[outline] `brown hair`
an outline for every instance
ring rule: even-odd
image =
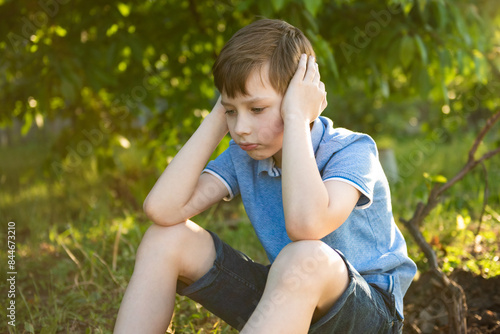
[[[219,92],[223,92],[232,98],[239,94],[247,95],[246,82],[252,71],[261,69],[264,64],[269,63],[269,80],[273,88],[279,93],[284,94],[292,77],[296,71],[301,54],[315,55],[310,42],[299,29],[281,20],[263,19],[254,22],[236,32],[222,49],[212,68],[215,84]]]

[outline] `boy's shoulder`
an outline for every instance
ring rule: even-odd
[[[351,150],[357,152],[364,153],[371,152],[378,156],[375,142],[368,134],[357,132],[341,127],[334,127],[332,122],[328,117],[320,116],[315,122],[311,132],[313,147],[317,156],[325,154],[330,155],[334,154],[342,150]],[[317,128],[322,128],[321,131],[317,131]]]

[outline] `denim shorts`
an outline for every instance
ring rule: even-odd
[[[177,292],[197,302],[236,329],[241,330],[255,309],[263,293],[270,267],[252,261],[249,257],[225,243],[215,234],[209,231],[213,238],[216,251],[216,259],[212,268],[202,277],[190,286],[178,280]],[[322,334],[337,333],[401,333],[403,324],[395,308],[394,296],[376,286],[368,284],[344,257],[340,252],[338,252],[345,262],[348,269],[350,281],[346,290],[326,314],[311,325],[308,333]]]

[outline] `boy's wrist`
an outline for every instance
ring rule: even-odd
[[[226,119],[225,114],[215,108],[205,117],[205,121],[206,120],[212,123],[216,123],[218,128],[220,128],[223,133],[224,131],[224,135],[228,132],[228,128]]]
[[[308,124],[312,122],[313,121],[307,118],[306,113],[305,113],[299,110],[292,112],[286,112],[282,117],[285,125],[289,123],[295,123]]]
[[[219,96],[219,97],[216,103],[213,107],[209,115],[211,115],[221,122],[226,123],[226,110],[222,104],[221,105],[221,100],[222,96]]]

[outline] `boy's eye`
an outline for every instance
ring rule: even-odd
[[[235,113],[235,111],[233,110],[226,110],[226,112],[224,112],[228,115],[231,115]]]
[[[251,110],[254,112],[258,113],[262,112],[265,108],[252,108]]]

